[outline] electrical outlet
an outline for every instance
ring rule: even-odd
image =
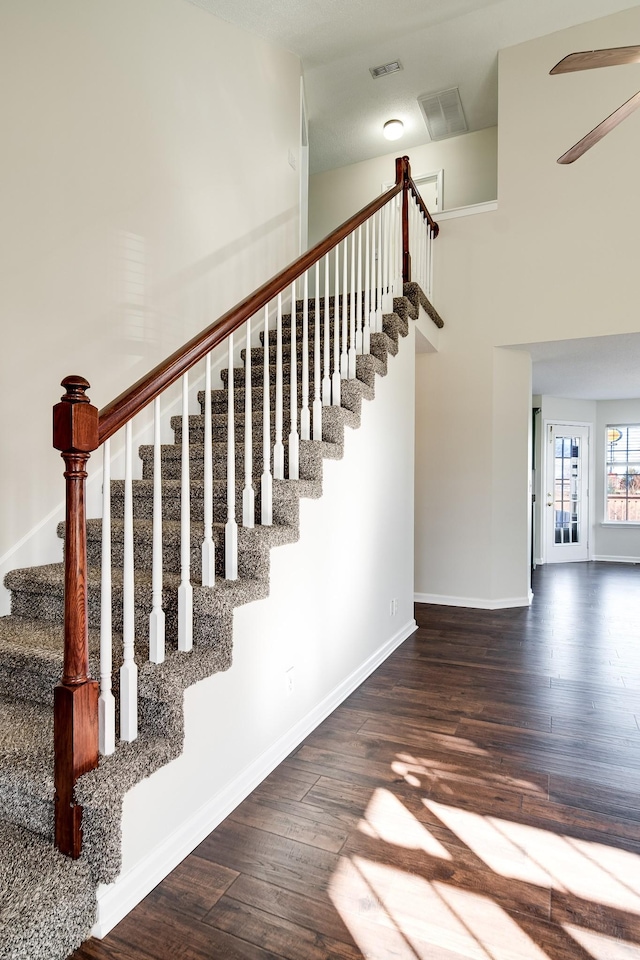
[[[288,151],[288,162],[292,169],[296,171],[296,155],[290,148]]]
[[[286,689],[287,695],[292,695],[294,688],[294,668],[292,665],[285,673],[285,677]]]
[[[390,601],[390,616],[395,616],[398,611],[398,602],[397,598],[392,598]]]

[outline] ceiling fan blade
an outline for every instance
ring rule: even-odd
[[[557,162],[563,164],[572,163],[598,142],[636,109],[640,106],[640,90],[634,96],[629,99],[559,158]]]
[[[549,73],[553,75],[579,71],[609,66],[623,65],[640,62],[640,45],[630,46],[572,53],[557,63]]]

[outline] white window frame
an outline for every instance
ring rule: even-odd
[[[604,433],[603,484],[603,518],[600,526],[607,526],[618,529],[623,528],[636,528],[640,527],[640,521],[628,520],[612,520],[608,518],[608,467],[609,463],[608,454],[608,431],[612,429],[635,427],[640,428],[640,423],[636,421],[618,421],[618,422],[605,425]],[[630,461],[626,461],[627,465]]]

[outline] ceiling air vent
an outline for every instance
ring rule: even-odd
[[[371,74],[374,79],[394,73],[402,70],[402,64],[397,60],[386,64],[371,68],[369,68]]]
[[[458,88],[456,87],[419,98],[418,102],[424,115],[431,140],[437,141],[463,133],[468,130],[462,107]]]

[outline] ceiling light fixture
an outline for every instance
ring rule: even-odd
[[[385,138],[391,141],[398,140],[403,134],[404,128],[403,121],[396,119],[390,119],[383,124],[383,134]]]

